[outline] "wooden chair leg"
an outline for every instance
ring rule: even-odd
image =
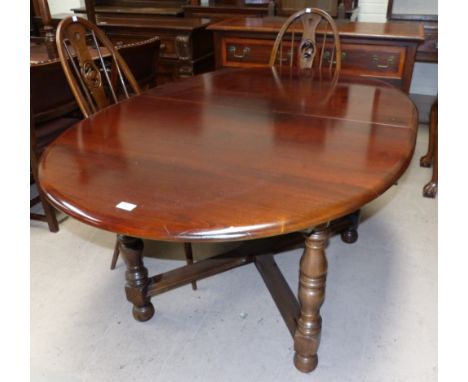
[[[37,188],[38,193],[38,197],[42,205],[44,212],[44,216],[38,215],[41,216],[40,220],[47,222],[49,230],[54,233],[59,231],[59,227],[56,215],[56,211],[48,201],[47,198],[40,187],[38,180],[37,165],[37,159],[35,155],[31,149],[30,155],[35,157],[31,159],[31,170],[32,177]]]
[[[119,255],[119,242],[117,238],[116,240],[113,255],[111,263],[110,269],[113,270],[115,269],[116,265]]]
[[[42,192],[43,191],[39,191],[39,194],[41,202],[44,212],[46,221],[48,225],[50,232],[54,232],[54,233],[59,231],[59,227],[56,215],[56,211],[55,210],[52,206],[47,200],[45,196]]]
[[[192,247],[191,243],[184,243],[184,247],[186,260],[187,264],[189,265],[193,264],[193,254]],[[197,286],[196,281],[194,281],[190,284],[192,284],[192,288],[193,290],[197,290]]]
[[[438,187],[438,111],[437,100],[432,106],[431,110],[430,123],[430,138],[433,142],[433,170],[432,177],[429,183],[426,184],[423,189],[423,196],[426,197],[433,198],[437,195]]]

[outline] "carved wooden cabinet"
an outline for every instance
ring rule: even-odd
[[[144,16],[149,17],[174,16],[183,16],[183,11],[182,6],[190,3],[190,0],[85,0],[86,6],[72,9],[75,13],[80,13],[87,14],[91,13],[95,14],[97,19],[101,16],[122,16],[127,18]]]
[[[408,92],[410,87],[417,47],[425,40],[422,25],[392,22],[382,23],[372,23],[337,21],[342,47],[342,71],[343,75],[360,76],[367,76],[382,79]],[[264,18],[241,18],[229,19],[217,22],[207,27],[214,33],[216,68],[229,67],[267,66],[274,40],[285,18],[275,17]]]
[[[76,13],[86,15],[90,20],[94,20],[116,45],[145,39],[158,35],[161,40],[161,48],[158,66],[158,83],[176,80],[176,79],[213,70],[214,66],[214,53],[212,33],[206,29],[211,20],[204,18],[189,18],[183,17],[183,6],[189,4],[191,0],[85,0],[86,7],[72,9]]]
[[[207,30],[210,20],[202,18],[133,18],[129,19],[114,17],[101,17],[98,26],[103,29],[112,41],[117,44],[140,40],[159,35],[162,45],[158,68],[158,83],[170,81],[180,78],[202,73],[214,69],[214,53],[212,32]]]

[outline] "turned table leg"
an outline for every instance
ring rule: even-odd
[[[133,305],[133,315],[136,320],[141,321],[147,321],[154,315],[154,308],[147,293],[148,282],[149,282],[147,269],[144,267],[142,259],[143,243],[141,239],[131,237],[123,235],[118,235],[119,248],[127,268],[125,278],[126,276],[126,281],[125,290],[127,298]]]
[[[327,262],[324,249],[326,245],[329,235],[327,226],[320,226],[315,229],[307,238],[305,242],[305,249],[300,262],[299,292],[298,294],[301,310],[294,336],[294,348],[295,352],[294,361],[296,368],[303,372],[310,372],[316,368],[318,361],[317,352],[320,340],[321,328],[321,323],[320,308],[324,300],[327,268]]]

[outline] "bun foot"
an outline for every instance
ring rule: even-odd
[[[143,322],[147,321],[152,318],[155,312],[155,311],[154,307],[152,303],[148,303],[148,304],[142,307],[138,307],[134,306],[132,310],[133,316],[137,321]]]
[[[425,167],[427,168],[432,166],[432,157],[426,155],[420,158],[420,167]]]
[[[426,197],[431,198],[435,198],[437,193],[438,188],[438,184],[435,182],[430,182],[424,186],[423,191],[423,196]]]
[[[351,229],[341,232],[341,238],[343,242],[350,244],[355,243],[358,239],[358,233],[356,229]]]
[[[294,358],[294,364],[297,369],[302,372],[307,373],[311,372],[312,371],[316,368],[318,363],[318,359],[317,355],[312,356],[308,357],[304,357],[300,355],[297,353],[295,353]]]

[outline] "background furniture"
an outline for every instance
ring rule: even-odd
[[[98,25],[109,37],[114,44],[123,44],[159,36],[162,46],[158,68],[158,84],[190,76],[212,70],[214,66],[213,43],[211,32],[205,29],[210,24],[210,19],[190,18],[135,18],[111,17],[102,17]]]
[[[313,7],[322,9],[334,17],[338,17],[338,4],[343,3],[343,12],[350,13],[358,6],[358,0],[243,0],[209,0],[207,4],[202,4],[201,0],[85,0],[85,7],[74,8],[74,12],[87,13],[90,20],[99,19],[103,16],[124,16],[128,18],[138,17],[158,17],[162,16],[173,17],[179,17],[183,16],[190,17],[204,17],[208,15],[215,18],[230,16],[275,15],[288,16],[297,11],[306,7]]]
[[[398,87],[408,93],[410,87],[417,47],[424,39],[422,25],[393,22],[383,23],[368,23],[337,21],[336,23],[340,34],[342,54],[342,75],[372,77],[381,79]],[[207,28],[214,33],[216,68],[229,67],[267,67],[274,39],[284,21],[282,18],[240,18],[223,20],[212,24]]]
[[[208,5],[203,5],[199,4],[195,5],[187,5],[183,6],[184,12],[184,17],[207,17],[213,20],[215,20],[236,17],[250,17],[255,16],[260,17],[270,15],[274,15],[274,3],[268,1],[260,2],[253,4],[247,5],[243,2],[224,1],[224,5],[222,2],[210,1]]]
[[[287,16],[307,5],[321,8],[335,16],[338,16],[338,4],[342,3],[343,14],[349,16],[357,7],[357,1],[343,0],[310,0],[306,3],[302,0],[210,0],[208,5],[202,5],[199,0],[85,0],[85,7],[74,8],[73,11],[78,14],[86,14],[88,19],[94,22],[107,33],[114,43],[124,43],[149,38],[157,35],[161,38],[162,46],[158,70],[158,84],[214,70],[214,51],[212,33],[206,29],[210,23],[223,18],[277,15]]]
[[[423,196],[432,198],[436,197],[438,189],[438,101],[437,98],[432,105],[430,113],[429,128],[429,139],[428,150],[426,154],[420,159],[420,165],[423,167],[433,167],[433,171],[431,180],[423,188]]]
[[[189,0],[85,0],[85,7],[80,7],[72,9],[75,13],[87,13],[89,19],[94,20],[95,17],[98,23],[101,21],[101,16],[121,16],[128,19],[135,17],[139,18],[143,16],[148,17],[154,17],[158,18],[162,16],[183,16],[183,10],[182,6],[188,4]]]
[[[423,62],[438,62],[438,27],[437,0],[432,1],[435,5],[434,14],[415,14],[415,12],[409,13],[398,13],[398,8],[394,6],[396,2],[393,0],[388,0],[387,19],[390,20],[410,23],[415,24],[422,24],[424,29],[424,41],[417,49],[416,61]],[[405,0],[397,0],[398,3],[405,2],[408,8],[411,9],[411,1]]]
[[[155,1],[151,0],[141,1],[128,0],[92,1],[86,0],[86,7],[72,9],[76,14],[87,14],[88,19],[95,20],[96,24],[106,33],[115,44],[124,44],[159,36],[162,46],[158,68],[158,83],[162,83],[212,70],[214,66],[212,34],[205,29],[211,20],[200,18],[184,18],[182,5],[187,5],[188,1]]]
[[[32,180],[37,185],[38,196],[31,201],[31,206],[41,202],[45,214],[31,213],[29,218],[48,222],[50,232],[57,232],[59,228],[54,208],[49,203],[40,186],[37,166],[44,149],[48,146],[62,133],[82,118],[75,100],[64,75],[60,61],[56,59],[30,63],[30,164]]]
[[[249,263],[255,263],[294,338],[296,367],[303,371],[310,371],[318,364],[316,355],[321,333],[320,307],[323,303],[327,266],[324,250],[329,233],[326,223],[354,211],[377,197],[394,184],[409,164],[416,140],[417,112],[414,105],[404,93],[380,81],[360,77],[343,79],[325,104],[320,103],[331,83],[278,73],[274,68],[220,70],[161,87],[157,87],[96,114],[61,137],[41,160],[39,172],[44,189],[61,210],[90,225],[119,233],[120,246],[127,265],[125,290],[135,318],[141,321],[149,320],[154,313],[151,297],[191,282]],[[203,242],[248,240],[238,250],[149,278],[142,259],[143,242],[140,238],[180,242]],[[297,234],[287,234],[312,227],[307,233],[304,253],[300,266],[299,302],[294,296],[275,263],[271,254],[288,243],[297,243]],[[131,211],[115,208],[122,200],[136,205]],[[100,153],[100,166],[93,166],[95,151]],[[99,133],[101,126],[108,126],[110,134],[106,136]],[[267,242],[252,239],[279,236]]]
[[[200,0],[196,0],[196,4],[184,5],[185,16],[191,17],[195,16],[200,17],[209,17],[215,19],[219,19],[235,17],[270,16],[289,16],[295,12],[307,7],[318,8],[323,10],[333,17],[342,17],[349,16],[357,6],[357,0],[353,1],[327,0],[264,0],[211,0],[205,5],[200,4]],[[344,14],[340,15],[338,11],[341,2]]]
[[[397,20],[409,23],[418,24],[422,24],[424,28],[424,34],[425,42],[418,47],[416,57],[416,61],[430,63],[438,63],[438,27],[437,0],[425,2],[418,2],[398,0],[389,0],[387,11],[387,19],[392,20]],[[435,198],[437,193],[438,177],[438,160],[437,145],[438,134],[437,97],[434,101],[435,96],[419,94],[412,94],[412,98],[416,104],[419,110],[420,122],[427,123],[427,118],[429,115],[429,141],[427,154],[421,158],[420,163],[422,167],[429,167],[433,164],[433,172],[431,181],[423,187],[423,196],[428,197]],[[422,9],[426,10],[423,14],[417,11]]]
[[[156,86],[157,78],[157,71],[161,41],[157,36],[146,40],[130,43],[118,45],[116,49],[120,54],[130,69],[141,89],[147,89]]]

